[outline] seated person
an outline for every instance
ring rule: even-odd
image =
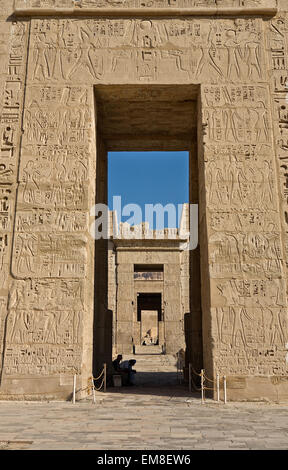
[[[119,354],[116,359],[112,361],[112,365],[114,370],[113,375],[118,374],[116,375],[120,375],[122,380],[122,384],[124,385],[129,381],[128,376],[128,370],[126,367],[122,367],[122,360],[123,356]],[[126,362],[128,361],[124,361],[124,363]]]
[[[115,371],[118,372],[120,371],[120,364],[122,360],[123,356],[122,355],[118,355],[116,359],[112,361],[112,364]]]
[[[136,370],[133,370],[132,367],[136,364],[136,360],[132,359],[124,361],[120,364],[120,369],[128,374],[128,381],[127,385],[135,385],[135,378]]]

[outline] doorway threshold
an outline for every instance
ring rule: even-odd
[[[147,345],[143,346],[135,346],[134,354],[137,355],[159,355],[163,354],[163,347],[159,345]]]

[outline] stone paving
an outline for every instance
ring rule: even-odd
[[[150,387],[125,387],[118,389],[109,389],[106,394],[100,392],[96,394],[96,405],[92,404],[91,399],[83,400],[74,405],[70,402],[0,402],[0,449],[40,449],[54,450],[58,449],[109,450],[143,450],[244,449],[248,450],[265,449],[288,449],[288,404],[250,403],[237,403],[219,404],[209,399],[202,406],[198,395],[190,394],[185,386],[168,386],[164,388]]]

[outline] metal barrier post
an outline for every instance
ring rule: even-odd
[[[104,392],[106,392],[107,376],[107,366],[105,362],[104,367]]]
[[[218,371],[216,377],[217,394],[217,402],[220,402],[220,379]]]
[[[75,404],[76,400],[76,374],[74,374],[73,381],[73,398],[72,403]]]
[[[91,378],[92,388],[93,400],[93,404],[94,404],[96,403],[95,390],[93,377]]]
[[[204,371],[202,368],[201,373],[201,404],[204,404]]]

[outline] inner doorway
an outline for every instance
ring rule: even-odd
[[[162,314],[161,293],[139,293],[137,297],[137,319],[140,324],[140,346],[154,346],[159,345],[160,341],[159,334],[159,324],[162,320]]]

